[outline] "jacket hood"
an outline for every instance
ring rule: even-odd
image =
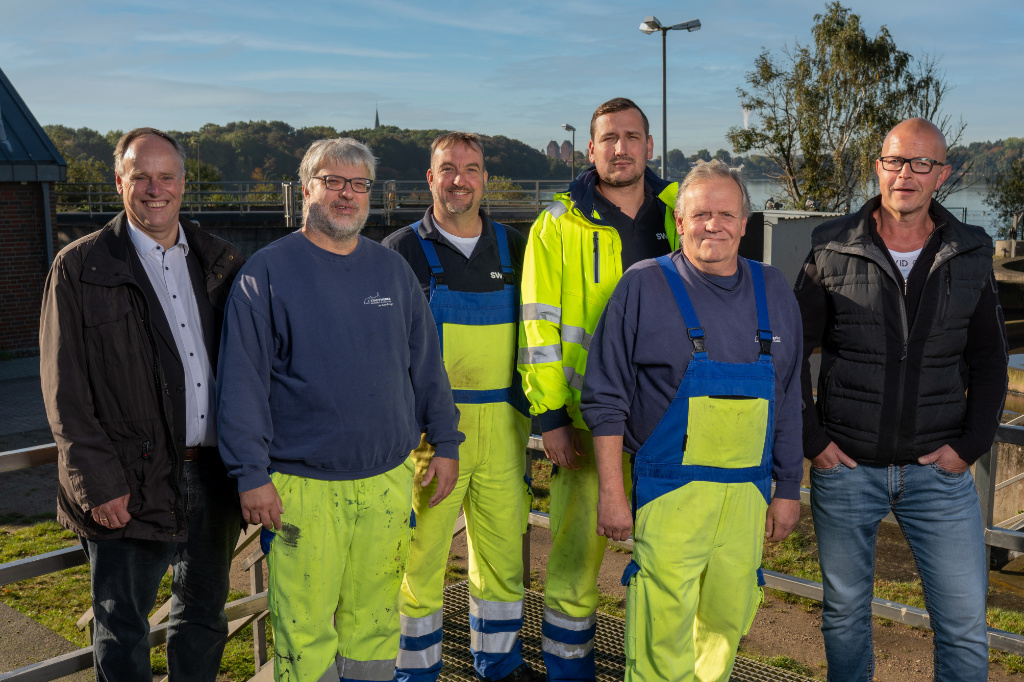
[[[580,172],[570,185],[567,192],[574,206],[592,221],[599,224],[607,224],[602,221],[592,218],[594,211],[594,195],[598,178],[598,174],[595,166],[591,166]],[[646,167],[644,171],[644,183],[651,188],[655,196],[659,196],[666,188],[673,184],[658,177],[650,168]]]

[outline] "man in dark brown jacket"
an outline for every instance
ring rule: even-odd
[[[151,682],[147,614],[153,607],[159,583],[169,564],[174,572],[168,642],[168,667],[171,680],[215,680],[226,639],[227,623],[223,610],[228,588],[228,570],[241,525],[237,495],[217,452],[214,377],[224,301],[243,258],[229,243],[205,233],[178,215],[184,187],[184,150],[172,137],[155,129],[141,127],[124,135],[114,149],[116,181],[126,209],[99,231],[68,245],[56,258],[47,279],[40,321],[41,379],[48,418],[59,450],[58,521],[80,536],[91,565],[96,679]]]

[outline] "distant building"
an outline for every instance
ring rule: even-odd
[[[380,126],[379,115],[379,111],[375,106],[375,114],[374,129],[378,129]]]
[[[53,183],[65,181],[67,176],[67,164],[4,73],[0,69],[0,263],[0,351],[32,350],[38,347],[38,324],[44,281],[54,254],[54,226],[56,222],[56,202],[53,190]]]
[[[561,158],[559,145],[556,141],[552,140],[547,144],[547,156],[549,157],[558,159]]]
[[[572,159],[573,150],[572,145],[567,139],[561,144],[559,158],[566,163],[570,163]]]

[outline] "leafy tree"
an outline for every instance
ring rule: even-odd
[[[708,149],[700,149],[697,153],[690,157],[689,156],[689,161],[694,164],[695,164],[701,161],[707,162],[712,160],[712,157]]]
[[[727,150],[723,149],[718,149],[712,158],[716,159],[721,160],[728,165],[732,165],[732,158],[730,154]]]
[[[1024,157],[1020,157],[1013,162],[1009,171],[991,178],[989,182],[985,203],[993,208],[1004,223],[998,230],[999,237],[1006,237],[1010,230],[1014,215],[1024,211]]]
[[[825,14],[815,14],[811,43],[784,47],[780,57],[765,49],[755,60],[754,69],[746,75],[747,88],[738,88],[742,106],[758,115],[759,123],[748,128],[731,127],[726,137],[736,152],[759,151],[780,167],[773,177],[785,192],[790,206],[803,207],[809,200],[824,210],[850,212],[856,192],[866,193],[884,136],[897,122],[911,116],[924,116],[946,126],[953,140],[958,140],[965,126],[962,120],[956,124],[941,115],[941,104],[948,87],[935,59],[918,60],[898,48],[884,25],[874,38],[867,36],[859,16],[837,2],[829,2]],[[954,190],[955,183],[948,183],[947,192]]]

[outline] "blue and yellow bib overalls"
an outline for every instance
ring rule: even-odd
[[[771,355],[771,337],[762,267],[749,260],[757,312],[756,338],[761,347],[756,363],[728,363],[709,360],[703,331],[682,279],[668,255],[658,259],[683,318],[694,350],[675,397],[654,431],[635,455],[633,471],[634,557],[622,579],[628,586],[626,626],[626,680],[728,680],[740,637],[749,629],[761,597],[759,570],[767,505],[770,495],[774,433],[775,373]]]
[[[461,446],[458,483],[452,493],[433,509],[427,505],[437,485],[420,486],[434,450],[424,442],[410,454],[416,465],[413,506],[417,522],[407,570],[400,595],[401,639],[395,680],[422,682],[436,681],[441,668],[442,604],[444,578],[454,526],[460,505],[464,506],[467,528],[470,598],[471,649],[477,674],[498,680],[523,663],[518,635],[523,623],[522,538],[528,518],[529,488],[525,482],[525,450],[529,434],[528,408],[515,366],[519,296],[515,286],[505,226],[493,222],[504,284],[500,291],[479,293],[450,291],[432,241],[418,238],[431,270],[429,305],[438,329],[445,366],[461,416],[459,428],[467,437]],[[419,237],[417,222],[412,229]]]

